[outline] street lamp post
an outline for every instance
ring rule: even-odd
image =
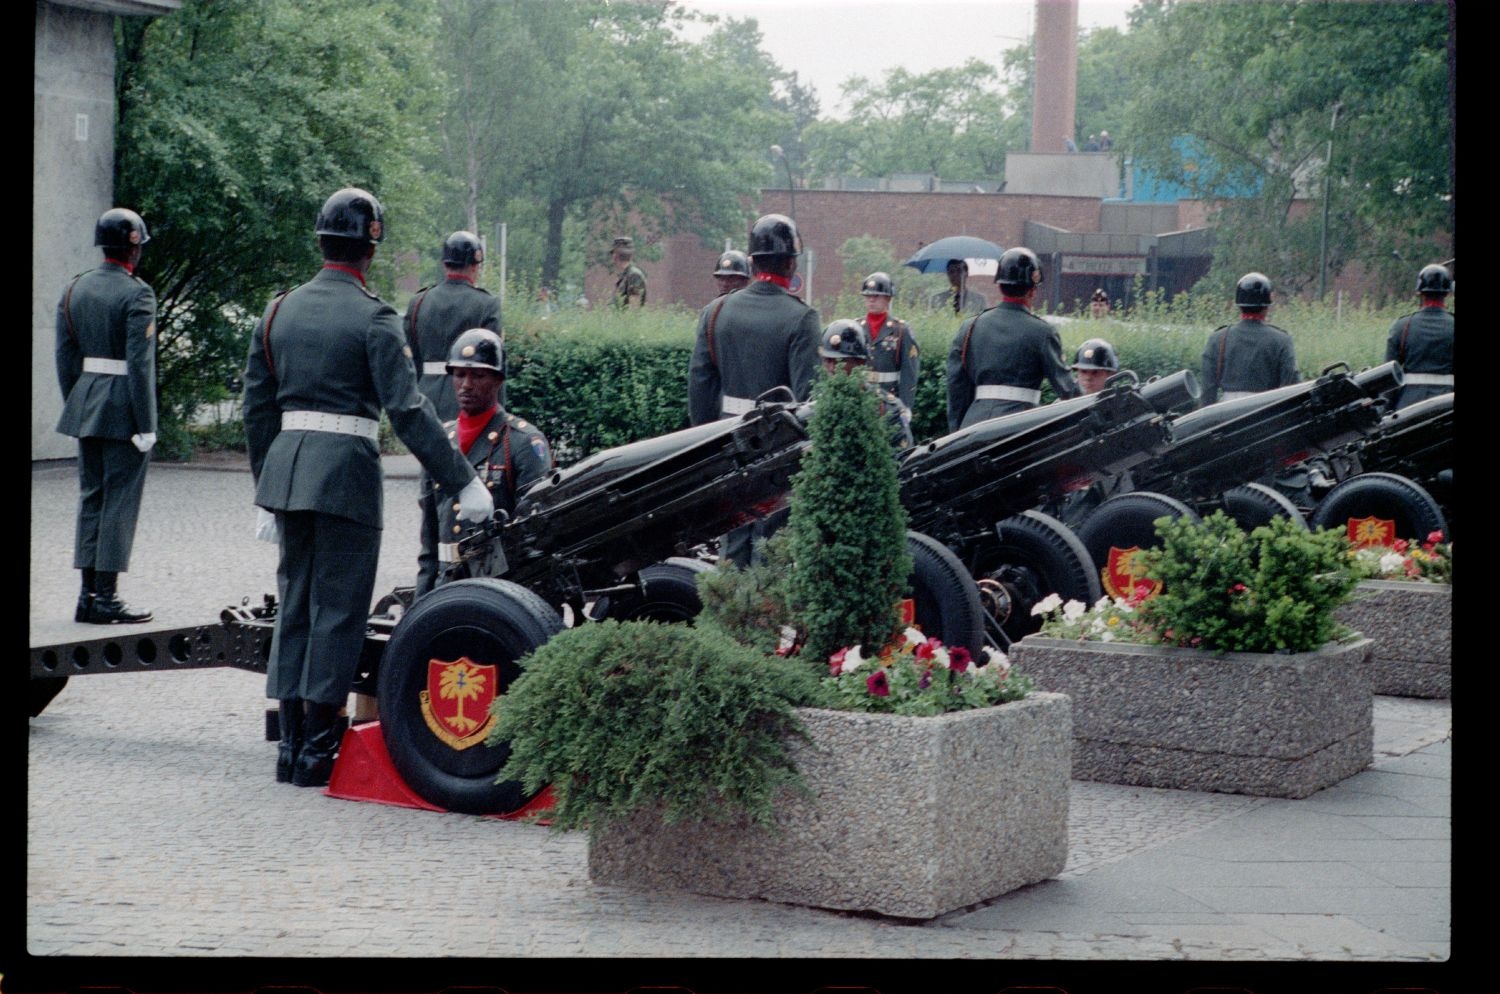
[[[1318,298],[1321,302],[1326,292],[1327,268],[1327,242],[1329,215],[1330,182],[1332,161],[1332,149],[1334,133],[1342,107],[1341,102],[1336,102],[1333,107],[1326,153],[1323,199],[1322,228],[1320,243],[1320,274]]]
[[[785,167],[788,180],[789,202],[789,215],[792,221],[795,222],[795,184],[789,160],[780,144],[774,144],[769,148],[773,159],[780,159]]]

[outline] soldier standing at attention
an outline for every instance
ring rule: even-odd
[[[614,239],[611,254],[612,264],[618,273],[614,294],[614,302],[617,307],[625,308],[629,306],[633,300],[641,306],[645,306],[647,294],[647,283],[645,273],[633,263],[633,239],[621,236]]]
[[[111,208],[96,221],[94,244],[102,248],[103,264],[75,278],[64,292],[57,310],[55,359],[65,406],[55,430],[78,439],[79,504],[75,537],[74,567],[82,572],[82,585],[74,621],[99,624],[148,622],[152,612],[132,609],[118,597],[117,576],[128,569],[150,450],[157,440],[155,306],[154,290],[133,272],[150,237],[141,216],[127,209]]]
[[[745,253],[730,249],[720,255],[717,267],[713,274],[720,295],[744,288],[751,280],[750,262]]]
[[[889,308],[894,292],[893,280],[885,272],[874,272],[864,279],[861,292],[866,301],[867,315],[858,322],[866,336],[875,381],[898,397],[902,404],[909,409],[913,406],[920,361],[918,347],[909,325],[904,321],[889,315]]]
[[[499,399],[505,378],[504,353],[501,338],[489,329],[476,328],[463,332],[452,345],[446,365],[460,409],[456,419],[444,425],[450,440],[461,451],[493,498],[496,507],[509,513],[514,510],[517,494],[552,470],[553,462],[547,440],[538,428],[504,410]],[[418,575],[414,595],[419,598],[443,581],[440,571],[443,565],[457,560],[458,544],[465,528],[459,519],[460,504],[440,497],[430,475],[424,471],[419,489],[422,517]]]
[[[1251,272],[1240,278],[1235,289],[1235,302],[1241,311],[1241,320],[1236,324],[1220,327],[1211,333],[1201,359],[1201,386],[1200,407],[1222,400],[1235,400],[1253,393],[1295,384],[1300,378],[1296,365],[1293,342],[1289,333],[1265,321],[1272,298],[1272,288],[1269,279],[1261,273]]]
[[[439,419],[450,420],[457,416],[458,405],[446,371],[445,360],[455,339],[468,328],[483,327],[503,336],[500,305],[497,298],[475,284],[485,260],[483,246],[476,234],[463,230],[453,232],[444,242],[442,255],[445,277],[442,283],[420,290],[409,303],[404,320],[404,328],[419,374],[419,389],[432,403]]]
[[[491,494],[450,442],[429,401],[420,393],[398,314],[365,286],[365,275],[384,232],[383,210],[373,194],[347,187],[329,197],[315,220],[324,266],[311,281],[273,298],[253,332],[248,355],[243,404],[248,453],[256,486],[257,538],[279,542],[278,610],[267,669],[267,694],[281,706],[277,780],[304,786],[327,785],[337,750],[337,717],[348,698],[363,645],[379,551],[382,522],[382,475],[377,438],[380,411],[385,410],[396,433],[448,495],[457,495],[462,519],[479,522],[493,515]]]
[[[1423,268],[1418,276],[1416,289],[1421,298],[1421,309],[1396,320],[1389,332],[1385,360],[1400,361],[1405,375],[1394,409],[1398,410],[1431,397],[1454,391],[1454,316],[1446,310],[1446,298],[1455,286],[1449,270],[1438,263]]]
[[[949,431],[991,418],[1035,407],[1040,403],[1040,388],[1043,378],[1051,382],[1059,400],[1079,396],[1079,389],[1062,360],[1060,336],[1055,328],[1029,310],[1044,276],[1035,253],[1024,247],[1008,249],[998,261],[996,280],[1002,295],[1002,302],[966,322],[955,338],[947,362]]]
[[[1070,367],[1075,376],[1083,395],[1090,395],[1100,392],[1109,378],[1120,370],[1114,347],[1106,340],[1095,338],[1081,344]]]
[[[875,393],[878,401],[878,411],[886,426],[890,443],[894,451],[899,453],[911,447],[913,439],[910,429],[911,413],[909,408],[895,395],[880,385],[871,368],[872,356],[865,329],[857,322],[847,319],[832,321],[821,335],[818,352],[826,375],[840,369],[847,373],[859,371],[866,375],[865,388]]]

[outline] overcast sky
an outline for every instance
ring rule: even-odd
[[[958,65],[973,57],[998,65],[1004,50],[1026,42],[1035,22],[1035,0],[752,0],[680,0],[683,6],[738,19],[753,17],[761,27],[763,49],[783,68],[798,71],[800,79],[815,86],[823,115],[842,116],[840,84],[853,75],[880,78],[887,69],[899,66],[916,73]],[[1079,27],[1124,27],[1131,0],[1079,0]]]

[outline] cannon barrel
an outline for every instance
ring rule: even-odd
[[[1363,442],[1357,455],[1364,471],[1392,472],[1422,481],[1453,467],[1454,393],[1447,393],[1417,403],[1386,416],[1381,421],[1376,432]]]
[[[1191,370],[1181,370],[1166,377],[1153,378],[1138,387],[1140,395],[1159,413],[1166,414],[1176,408],[1198,399],[1201,392],[1197,377]]]

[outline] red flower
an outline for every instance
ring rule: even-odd
[[[847,647],[838,651],[829,657],[829,664],[831,675],[836,676],[840,675],[842,666],[848,650]]]
[[[922,644],[916,647],[914,653],[915,658],[929,663],[933,660],[936,650],[942,646],[941,641],[936,638],[929,638]]]
[[[1243,583],[1237,582],[1229,588],[1229,594],[1235,594],[1244,592],[1247,588]]]
[[[1396,553],[1404,554],[1408,548],[1408,541],[1401,539],[1396,539],[1391,546]]]
[[[961,646],[956,646],[949,649],[949,670],[962,672],[967,669],[973,659],[968,650]]]
[[[1435,530],[1430,532],[1426,540],[1428,543],[1437,544],[1443,542],[1443,532],[1440,530]]]
[[[867,678],[867,689],[873,695],[879,697],[889,696],[889,688],[885,670],[881,668]]]

